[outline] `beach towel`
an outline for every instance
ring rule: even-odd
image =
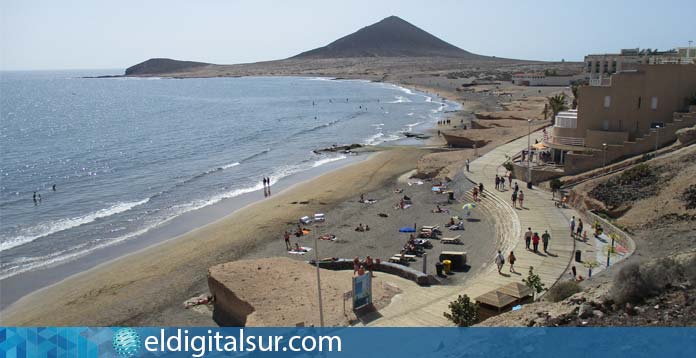
[[[319,237],[320,240],[329,241],[334,241],[336,240],[336,236],[332,234],[327,234]]]
[[[403,227],[399,229],[399,232],[415,232],[416,230],[412,227]]]
[[[312,250],[312,248],[308,247],[300,247],[302,248],[300,249],[304,251],[297,251],[293,250],[287,252],[290,254],[303,255],[308,252]]]
[[[373,204],[377,202],[377,200],[372,199],[368,199],[363,202],[366,204]]]

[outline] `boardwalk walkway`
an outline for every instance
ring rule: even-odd
[[[504,174],[505,170],[502,166],[507,157],[527,147],[527,138],[523,137],[501,146],[471,162],[470,172],[465,174],[472,182],[484,184],[485,194],[478,208],[482,213],[493,217],[496,227],[498,245],[506,257],[512,249],[517,257],[515,267],[518,274],[508,273],[509,267],[507,261],[503,271],[504,275],[498,274],[492,256],[489,264],[476,276],[463,286],[435,286],[423,288],[411,282],[396,278],[386,278],[402,290],[402,294],[396,296],[390,305],[380,310],[379,317],[370,321],[367,325],[374,326],[446,326],[452,324],[443,317],[443,312],[448,311],[448,304],[460,294],[466,294],[473,298],[511,282],[518,282],[527,275],[528,270],[531,265],[547,287],[553,285],[564,273],[568,267],[575,249],[575,244],[569,233],[569,223],[570,217],[577,214],[573,209],[558,209],[553,203],[551,193],[535,188],[531,190],[526,188],[526,183],[519,182],[520,189],[525,192],[524,209],[513,209],[510,203],[511,190],[500,191],[494,190],[494,178],[496,174]],[[529,226],[540,235],[547,229],[551,236],[548,254],[526,251],[523,236]],[[532,138],[540,137],[540,132],[534,132]]]

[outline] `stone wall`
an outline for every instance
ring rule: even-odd
[[[395,275],[412,281],[422,286],[425,286],[439,283],[435,277],[409,267],[403,265],[387,262],[381,262],[373,264],[373,271]],[[324,261],[320,262],[320,268],[331,270],[353,270],[353,261],[348,259],[339,259],[334,261]],[[313,260],[308,263],[315,265],[315,261]]]
[[[211,294],[214,298],[213,313],[213,319],[219,326],[237,326],[241,327],[246,325],[248,315],[254,312],[254,307],[247,302],[242,300],[224,285],[215,278],[209,270],[208,277],[208,284]]]

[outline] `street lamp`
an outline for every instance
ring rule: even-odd
[[[322,298],[320,279],[320,271],[318,253],[318,236],[319,234],[318,231],[315,235],[315,258],[317,278],[317,283],[318,295],[319,305],[320,323],[320,327],[324,327],[323,305]]]
[[[607,144],[605,143],[602,144],[603,150],[603,163],[602,167],[603,169],[606,165],[606,156]]]
[[[531,180],[532,176],[531,165],[531,159],[530,161],[531,155],[531,124],[532,120],[528,118],[527,123],[528,121],[528,138],[527,159],[527,164],[528,168],[527,183],[528,183],[527,188],[531,188],[532,185]]]

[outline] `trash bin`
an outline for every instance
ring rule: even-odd
[[[575,261],[578,262],[582,262],[581,257],[581,250],[576,250],[575,253]]]
[[[435,265],[437,276],[442,276],[443,274],[443,272],[444,266],[442,262],[437,262]]]
[[[443,260],[444,270],[446,274],[450,274],[451,272],[451,267],[452,261],[450,260]]]

